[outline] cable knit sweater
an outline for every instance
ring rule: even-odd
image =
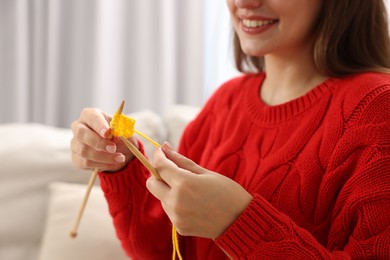
[[[265,75],[245,75],[229,81],[217,90],[194,121],[190,123],[183,135],[179,152],[206,168],[227,176],[239,183],[254,197],[251,203],[231,226],[216,241],[194,237],[180,237],[180,248],[185,259],[228,259],[227,255],[234,259],[390,259],[390,76],[376,73],[366,73],[339,79],[329,79],[301,97],[278,106],[266,106],[259,97],[260,87]],[[100,173],[101,185],[105,193],[118,235],[124,249],[132,259],[170,259],[172,251],[171,225],[159,202],[146,189],[145,182],[149,174],[136,158],[123,171],[113,174]]]

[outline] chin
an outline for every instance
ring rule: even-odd
[[[264,53],[261,51],[257,49],[251,48],[246,48],[242,47],[242,49],[243,53],[247,55],[248,56],[256,57],[260,57],[264,56]]]
[[[249,56],[257,57],[261,57],[265,55],[264,49],[260,47],[258,43],[252,43],[246,44],[243,42],[241,42],[241,48],[243,52],[244,53]]]

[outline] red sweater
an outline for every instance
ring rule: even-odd
[[[264,75],[247,75],[233,79],[217,90],[194,121],[189,124],[183,136],[179,152],[208,169],[226,175],[242,185],[254,198],[248,207],[232,225],[216,241],[193,237],[180,237],[180,249],[185,259],[227,259],[225,253],[236,259],[390,259],[390,75],[367,73],[340,79],[330,79],[303,96],[287,103],[275,106],[266,106],[259,97],[259,91]],[[124,249],[133,259],[170,259],[172,251],[171,238],[171,225],[159,202],[146,189],[145,182],[149,174],[138,160],[133,160],[126,169],[115,174],[100,174],[101,185],[105,193],[118,235]]]

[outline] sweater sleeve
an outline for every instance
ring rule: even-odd
[[[375,95],[361,101],[355,108],[345,122],[345,131],[342,137],[338,142],[329,160],[324,178],[328,183],[332,183],[338,189],[331,212],[329,232],[326,245],[320,244],[311,233],[294,223],[289,216],[282,213],[257,193],[248,207],[234,223],[216,241],[217,245],[233,259],[386,259],[390,259],[390,112],[390,87],[384,87],[380,90],[377,89]]]
[[[127,255],[133,259],[169,259],[172,253],[171,238],[171,228],[170,223],[158,200],[154,198],[146,188],[145,183],[150,174],[138,159],[134,158],[123,171],[113,173],[99,173],[100,184],[108,203],[110,213],[112,217],[117,236],[121,242],[123,248]],[[143,145],[140,142],[140,151],[144,153]],[[155,235],[158,231],[158,236]]]

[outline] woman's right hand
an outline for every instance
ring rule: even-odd
[[[71,143],[72,160],[75,165],[83,169],[92,169],[97,168],[101,171],[109,171],[114,172],[119,170],[126,166],[127,163],[135,157],[127,148],[120,139],[116,138],[110,139],[110,132],[109,123],[113,117],[98,109],[90,108],[84,108],[80,114],[80,118],[72,123],[71,128],[73,132],[73,136]],[[134,145],[138,146],[134,136],[129,139]]]

